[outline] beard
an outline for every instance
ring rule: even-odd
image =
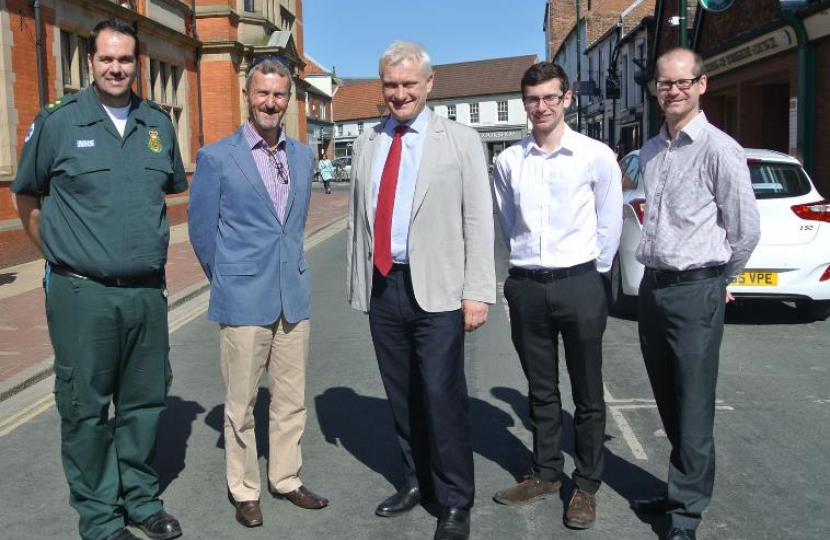
[[[284,114],[271,115],[270,118],[256,109],[249,109],[249,117],[251,121],[258,130],[265,132],[279,130],[283,115]]]

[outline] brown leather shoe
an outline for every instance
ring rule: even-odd
[[[587,493],[575,487],[567,508],[565,515],[565,522],[566,526],[576,529],[588,529],[594,525],[596,518],[596,499],[594,494]]]
[[[548,481],[542,480],[533,475],[526,475],[524,480],[516,485],[498,492],[494,495],[493,499],[497,502],[506,505],[521,505],[545,498],[549,496],[558,494],[561,488],[561,481]]]
[[[301,508],[308,509],[322,509],[329,505],[329,500],[314,493],[303,485],[302,485],[297,489],[288,493],[280,494],[280,496],[287,499],[295,505]]]
[[[235,517],[238,522],[244,526],[249,528],[261,526],[263,522],[263,518],[259,501],[243,501],[239,502],[233,502],[236,509]]]

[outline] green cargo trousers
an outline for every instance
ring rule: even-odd
[[[48,282],[46,308],[49,331],[55,354],[55,400],[61,420],[61,448],[62,462],[70,490],[70,504],[79,513],[79,531],[83,540],[99,540],[130,523],[140,522],[162,509],[157,473],[151,468],[160,414],[164,409],[171,378],[166,300],[161,288],[136,288],[108,286],[89,280],[52,274]],[[112,403],[115,418],[109,418]]]

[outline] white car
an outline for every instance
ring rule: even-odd
[[[727,287],[737,300],[770,299],[794,302],[797,309],[804,317],[813,320],[826,320],[830,314],[830,201],[820,195],[798,161],[789,155],[769,150],[745,149],[761,220],[761,237],[743,272]],[[644,268],[633,256],[641,238],[645,204],[638,151],[633,151],[620,161],[623,179],[623,226],[620,246],[611,271],[611,301],[613,311],[622,314],[632,314],[636,309],[636,298]]]

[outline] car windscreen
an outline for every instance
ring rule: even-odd
[[[794,197],[804,195],[810,192],[811,184],[806,174],[799,165],[764,162],[748,162],[753,189],[757,199],[768,199]]]

